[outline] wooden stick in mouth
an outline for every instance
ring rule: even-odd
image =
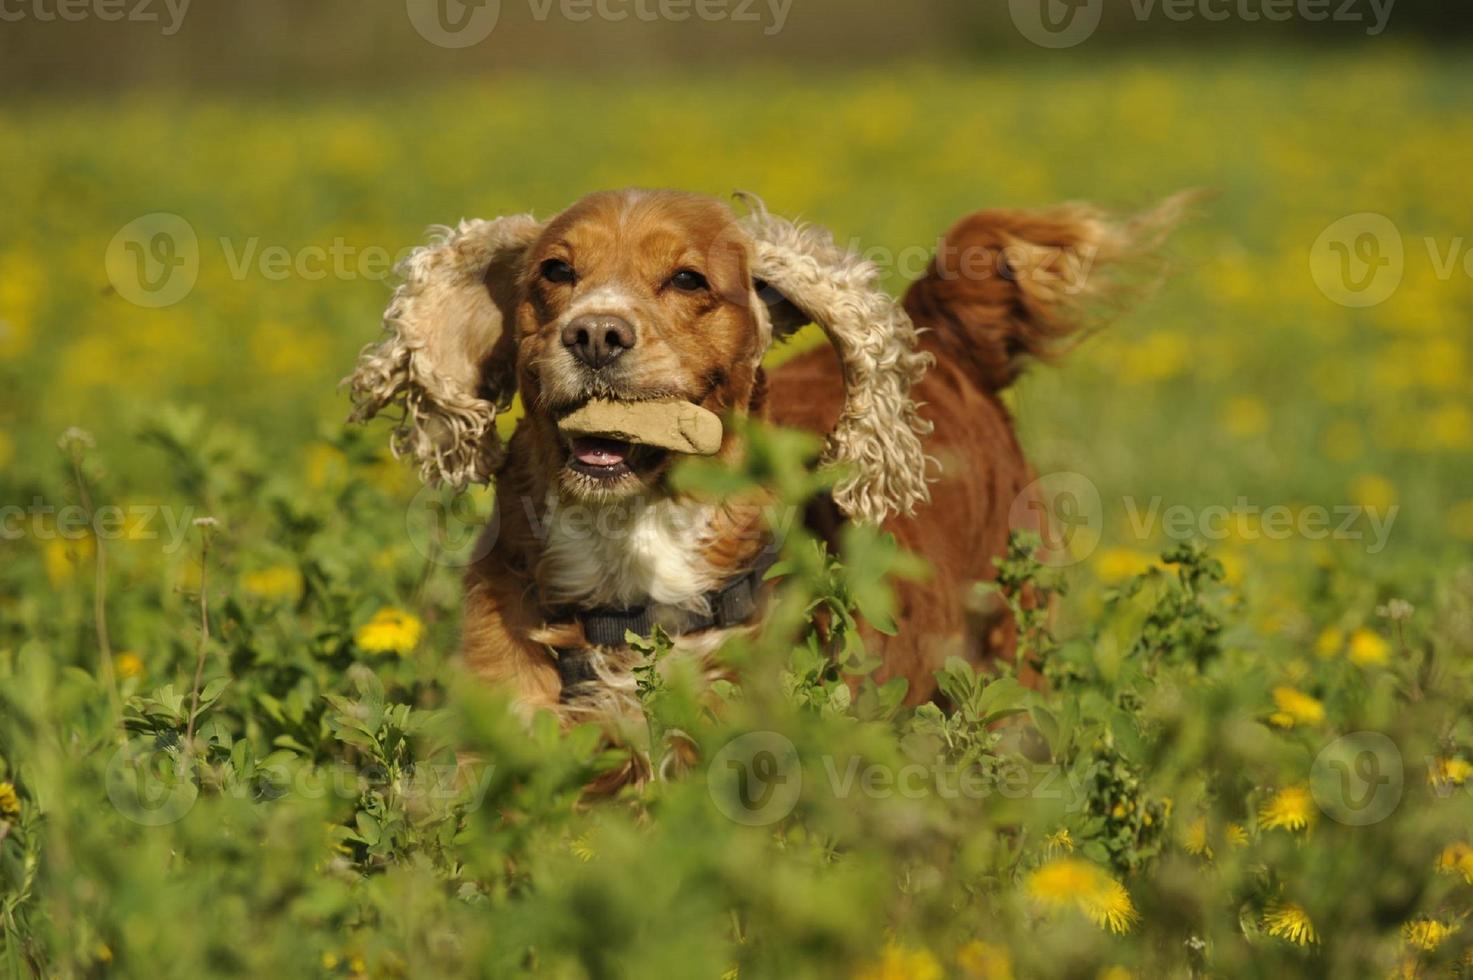
[[[683,454],[709,456],[720,450],[724,429],[719,417],[705,408],[680,400],[621,402],[594,398],[559,421],[559,429],[566,436],[577,437],[591,436],[656,447]]]

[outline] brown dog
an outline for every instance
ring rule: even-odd
[[[463,223],[411,257],[385,319],[388,338],[365,352],[351,381],[358,419],[392,404],[403,410],[393,449],[416,458],[431,483],[496,480],[498,517],[468,578],[462,656],[480,675],[513,691],[520,704],[573,716],[628,709],[637,657],[623,642],[625,628],[645,633],[656,621],[675,637],[677,650],[703,657],[760,615],[758,588],[769,540],[761,509],[753,503],[716,505],[677,494],[666,485],[673,452],[632,441],[565,434],[558,422],[588,402],[677,402],[827,434],[822,464],[844,464],[848,475],[809,518],[830,541],[846,519],[880,523],[934,569],[925,584],[899,583],[899,633],[866,635],[867,647],[884,660],[876,679],[906,677],[912,705],[934,696],[933,672],[952,654],[978,662],[1011,654],[1010,624],[979,622],[966,600],[973,582],[991,579],[1011,528],[1035,510],[1016,506],[1033,479],[997,393],[1013,381],[1026,357],[1049,357],[1107,300],[1109,268],[1153,250],[1178,215],[1180,198],[1119,225],[1083,204],[1043,212],[981,211],[955,225],[901,306],[876,286],[874,267],[834,245],[828,234],[769,215],[755,201],[745,218],[715,199],[680,192],[631,190],[593,194],[545,223],[526,216]],[[833,342],[766,373],[761,361],[773,343],[811,321]],[[518,392],[527,411],[504,448],[492,423]],[[743,447],[728,429],[717,458],[734,459]]]

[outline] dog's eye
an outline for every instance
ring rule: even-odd
[[[682,291],[693,292],[710,288],[707,279],[699,273],[690,269],[680,269],[670,277],[669,284]]]
[[[560,259],[548,259],[541,264],[541,273],[544,279],[553,283],[564,284],[573,282],[576,277],[575,272],[569,263]]]

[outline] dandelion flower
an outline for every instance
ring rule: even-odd
[[[1303,907],[1295,903],[1287,902],[1273,902],[1268,905],[1263,914],[1262,923],[1264,929],[1269,935],[1284,939],[1301,946],[1318,943],[1318,936],[1311,921]]]
[[[1406,923],[1402,926],[1402,935],[1405,943],[1425,951],[1434,950],[1458,929],[1457,924],[1448,924],[1432,918],[1419,918]]]
[[[1318,636],[1315,646],[1315,651],[1318,656],[1327,659],[1335,656],[1343,649],[1346,637],[1344,631],[1337,627],[1331,626],[1325,628]]]
[[[880,959],[854,974],[855,980],[941,980],[944,974],[940,964],[929,951],[922,949],[911,949],[890,942],[884,947]]]
[[[1268,429],[1270,422],[1269,410],[1262,400],[1252,396],[1241,396],[1230,399],[1223,407],[1220,416],[1222,426],[1231,435],[1244,438],[1259,435]]]
[[[1155,562],[1154,556],[1148,553],[1126,548],[1103,548],[1097,555],[1093,564],[1098,577],[1103,583],[1112,585],[1122,583],[1149,570]]]
[[[1279,714],[1289,717],[1289,724],[1283,727],[1291,728],[1295,725],[1317,725],[1324,721],[1324,703],[1292,688],[1281,686],[1274,688],[1274,704],[1279,710]]]
[[[1435,758],[1429,767],[1428,780],[1433,787],[1462,786],[1473,774],[1473,765],[1459,757]]]
[[[1311,826],[1317,818],[1316,807],[1308,788],[1297,784],[1280,790],[1260,807],[1258,814],[1259,824],[1266,829],[1282,828],[1297,832]]]
[[[1124,886],[1100,868],[1080,859],[1062,858],[1050,861],[1032,872],[1027,881],[1027,892],[1041,904],[1057,907],[1074,905],[1099,927],[1122,934],[1128,931],[1137,917],[1137,913]]]
[[[1241,824],[1235,823],[1230,823],[1226,826],[1224,835],[1229,843],[1237,847],[1246,847],[1249,843],[1248,835],[1245,829]]]
[[[12,783],[5,781],[0,781],[0,817],[12,819],[19,815],[21,807],[18,795]]]
[[[294,600],[300,596],[303,588],[303,580],[300,570],[294,566],[282,565],[244,573],[241,578],[241,588],[247,595],[257,599],[270,601],[281,600]]]
[[[1445,847],[1437,859],[1436,864],[1436,870],[1443,873],[1454,874],[1461,874],[1467,883],[1473,884],[1473,847],[1464,842],[1455,842]]]
[[[1208,824],[1205,817],[1198,817],[1187,828],[1182,841],[1184,848],[1191,854],[1205,858],[1209,861],[1213,860],[1214,855],[1208,839]]]
[[[144,673],[144,665],[142,660],[137,654],[130,651],[118,653],[114,658],[114,671],[119,679],[127,679],[140,676]]]
[[[1383,666],[1389,660],[1390,644],[1378,634],[1365,628],[1354,631],[1351,635],[1349,641],[1348,656],[1351,661],[1359,666]]]
[[[1364,474],[1351,481],[1349,489],[1352,502],[1379,513],[1385,513],[1398,502],[1398,493],[1395,484],[1386,478],[1376,474]]]
[[[958,951],[957,961],[964,974],[974,980],[1014,980],[1012,957],[1009,950],[1004,947],[974,939],[966,944]]]
[[[402,656],[412,651],[418,643],[422,630],[422,623],[415,615],[392,607],[380,610],[355,633],[355,641],[362,651],[373,653],[395,653]]]

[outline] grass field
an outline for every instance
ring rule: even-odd
[[[1466,59],[1385,48],[1366,53],[1082,61],[1062,70],[898,68],[812,78],[797,72],[639,79],[608,86],[529,78],[377,96],[270,101],[161,92],[0,108],[0,504],[7,505],[0,565],[0,960],[13,976],[752,976],[756,977],[1441,976],[1468,969],[1473,905],[1473,666],[1473,260],[1473,130]],[[1009,575],[1067,584],[1053,636],[1031,621],[1031,644],[1049,663],[1049,694],[949,675],[957,715],[895,711],[885,690],[850,701],[833,668],[768,636],[731,654],[756,679],[713,714],[679,674],[647,682],[651,755],[689,742],[704,760],[688,775],[611,804],[577,807],[578,788],[617,759],[588,732],[527,731],[445,661],[458,627],[458,567],[427,526],[433,503],[387,454],[384,428],[348,432],[339,380],[372,338],[391,285],[386,258],[423,238],[426,225],[517,211],[551,213],[589,189],[636,184],[761,193],[772,210],[814,220],[904,268],[967,210],[1083,198],[1128,208],[1188,186],[1216,192],[1171,246],[1174,275],[1148,303],[1012,393],[1025,443],[1039,468],[1099,496],[1062,570],[1009,562]],[[797,543],[788,622],[812,603],[874,612],[885,548],[858,537],[840,569]],[[792,811],[742,823],[718,767],[746,732],[769,733]],[[989,721],[1028,713],[1054,761],[1039,764]],[[452,778],[457,749],[478,758],[470,785]]]

